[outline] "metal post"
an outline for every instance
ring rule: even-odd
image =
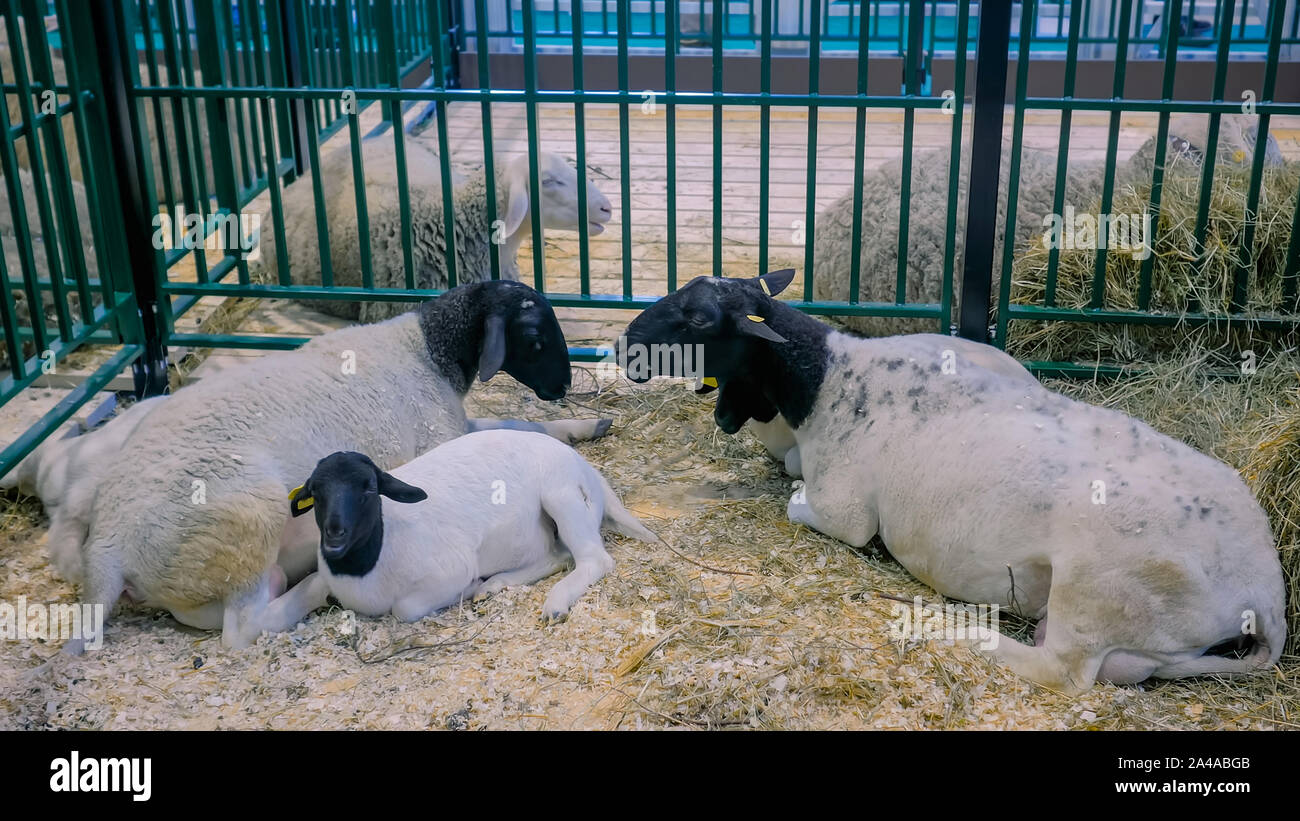
[[[991,300],[991,269],[996,228],[999,187],[1002,127],[1005,104],[1011,2],[981,2],[976,61],[976,88],[973,115],[973,133],[965,251],[963,264],[959,332],[961,336],[980,342],[989,342],[989,311]]]
[[[132,283],[140,318],[143,353],[133,366],[135,393],[141,398],[167,393],[168,371],[163,318],[160,314],[160,295],[155,272],[155,250],[152,246],[153,229],[141,173],[141,163],[126,76],[127,56],[126,45],[129,28],[120,2],[91,3],[91,16],[100,38],[97,54],[108,128],[107,133],[125,230],[123,241],[129,257]]]
[[[311,42],[305,37],[300,38],[300,28],[303,24],[299,0],[287,0],[280,4],[280,27],[285,63],[285,82],[288,87],[299,88],[306,86],[305,57],[299,44]],[[308,134],[306,120],[308,102],[298,97],[290,102],[290,130],[296,176],[302,176],[308,169]]]

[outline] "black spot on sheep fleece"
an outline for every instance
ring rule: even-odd
[[[719,407],[733,428],[746,409],[777,410],[806,483],[786,506],[789,519],[860,548],[878,534],[895,558],[916,577],[947,597],[1007,608],[1040,622],[1041,643],[1031,647],[999,635],[991,655],[1028,679],[1069,693],[1085,690],[1098,680],[1120,683],[1212,673],[1243,673],[1276,663],[1285,642],[1283,574],[1266,515],[1235,470],[1123,414],[1068,399],[1042,387],[1001,351],[956,338],[927,334],[865,339],[830,331],[824,324],[773,298],[794,274],[780,271],[757,279],[698,278],[645,310],[628,328],[622,344],[702,344],[704,373],[719,385]],[[739,384],[741,402],[731,402],[731,386]]]
[[[101,475],[84,552],[83,599],[111,608],[122,597],[171,611],[181,622],[205,629],[222,628],[224,642],[233,643],[241,622],[315,565],[316,535],[312,528],[290,526],[284,500],[324,455],[340,450],[365,452],[382,468],[392,468],[467,431],[462,400],[476,375],[484,381],[503,369],[545,399],[561,398],[569,388],[570,371],[566,341],[549,303],[531,287],[501,280],[460,286],[409,314],[379,324],[346,328],[318,337],[297,350],[269,355],[245,366],[212,375],[160,403],[127,440],[134,459],[113,466]]]

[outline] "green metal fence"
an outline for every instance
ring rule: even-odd
[[[440,293],[414,287],[404,129],[382,128],[376,139],[393,141],[402,208],[404,288],[376,288],[369,251],[361,114],[377,103],[386,123],[400,125],[404,106],[426,104],[437,128],[449,283],[501,274],[495,246],[490,271],[456,271],[448,118],[475,118],[482,124],[484,173],[493,179],[493,104],[516,104],[525,110],[532,201],[539,201],[539,106],[552,102],[573,105],[577,166],[587,168],[587,105],[618,106],[619,207],[623,253],[617,294],[593,292],[587,220],[580,220],[578,293],[549,289],[540,214],[531,208],[533,284],[558,306],[640,308],[655,298],[634,288],[631,165],[629,109],[644,101],[629,79],[635,62],[658,54],[664,79],[655,92],[666,116],[666,286],[702,272],[679,269],[677,207],[684,190],[707,190],[716,226],[723,218],[723,107],[757,108],[760,122],[758,249],[763,271],[770,257],[772,111],[807,111],[802,310],[820,314],[921,318],[945,334],[953,328],[956,283],[963,283],[960,331],[973,338],[987,338],[990,300],[999,308],[993,342],[1002,344],[1013,321],[1166,323],[1178,320],[1141,311],[1106,310],[1105,252],[1098,257],[1093,306],[1080,310],[1009,302],[1011,251],[991,261],[996,220],[973,204],[997,197],[1005,76],[1014,58],[1013,171],[1018,160],[1027,112],[1061,110],[1060,179],[1068,162],[1071,111],[1110,111],[1107,175],[1113,176],[1120,111],[1159,111],[1162,141],[1170,111],[1196,111],[1218,116],[1241,108],[1226,92],[1229,63],[1254,60],[1265,78],[1256,108],[1265,135],[1272,116],[1300,113],[1300,103],[1274,100],[1296,30],[1294,2],[1273,2],[1264,18],[1231,0],[1216,4],[1212,18],[1215,82],[1204,99],[1178,99],[1171,66],[1206,39],[1206,32],[1152,22],[1199,18],[1207,3],[1117,1],[1107,5],[1081,0],[1003,5],[904,0],[900,2],[677,2],[500,0],[110,0],[87,16],[64,0],[6,3],[3,23],[16,58],[1,66],[9,108],[1,159],[12,214],[14,257],[5,249],[2,318],[11,373],[0,386],[0,401],[10,401],[41,376],[40,366],[91,342],[120,346],[87,382],[0,455],[0,473],[8,469],[128,363],[133,365],[141,394],[166,386],[166,350],[173,346],[287,349],[306,341],[300,337],[179,332],[175,321],[205,296],[417,301]],[[855,221],[848,301],[814,301],[812,268],[817,220],[818,118],[821,108],[854,111],[853,206],[861,211],[869,108],[902,113],[903,147],[895,298],[881,303],[860,300],[862,227]],[[255,200],[267,202],[263,231],[285,249],[283,192],[290,185],[312,186],[321,263],[318,285],[296,284],[283,253],[275,269],[255,279],[241,249],[166,248],[154,241],[158,215],[197,214],[205,237],[237,221]],[[938,110],[952,113],[942,294],[934,303],[907,303],[908,206],[917,116]],[[363,274],[361,287],[334,287],[321,176],[321,145],[335,136],[351,150]],[[677,118],[681,106],[710,106],[714,125],[709,186],[685,182],[677,171]],[[1084,46],[1107,47],[1117,70],[1111,96],[1081,97],[1075,84]],[[1123,96],[1145,48],[1157,50],[1164,85],[1158,98]],[[951,99],[968,100],[967,64],[976,41],[980,68],[972,112],[930,87],[940,56],[950,61]],[[957,210],[964,119],[974,114],[970,219]],[[1065,70],[1058,96],[1031,95],[1033,67],[1049,63]],[[758,90],[737,90],[727,69],[745,53],[758,59]],[[502,84],[500,58],[522,61],[522,82]],[[586,65],[597,54],[613,56],[611,78],[593,77]],[[685,75],[692,55],[708,59],[703,90]],[[954,271],[959,218],[966,226],[966,273]],[[569,61],[561,87],[538,68],[551,58]],[[722,271],[724,238],[718,229],[712,235],[713,274]],[[805,65],[808,86],[790,91],[786,68]],[[19,166],[39,171],[32,196],[21,191]],[[849,76],[849,91],[827,94],[828,72]],[[1295,283],[1300,243],[1292,241],[1285,276]],[[80,158],[82,201],[63,156]],[[58,104],[48,114],[32,102],[53,89]],[[22,314],[13,293],[51,309]],[[1001,289],[990,294],[988,271],[1001,264]],[[574,349],[575,360],[597,360],[597,349]],[[489,223],[498,213],[492,186],[487,186]],[[1290,327],[1294,318],[1279,316],[1255,321]],[[1214,322],[1223,317],[1200,310],[1191,321]],[[1250,196],[1255,203],[1261,170],[1256,161]],[[1038,363],[1045,370],[1069,370],[1068,363]],[[66,79],[56,78],[55,57],[66,66]],[[26,213],[38,214],[40,241]]]

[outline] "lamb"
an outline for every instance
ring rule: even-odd
[[[20,492],[40,497],[50,521],[46,539],[51,559],[60,574],[70,582],[80,582],[82,574],[80,549],[88,531],[96,484],[94,476],[114,459],[129,436],[164,397],[154,397],[137,402],[91,434],[82,432],[82,423],[77,418],[65,424],[62,435],[49,437],[0,480],[0,489],[17,488]]]
[[[269,355],[242,367],[214,374],[164,400],[125,441],[133,459],[114,464],[99,475],[89,532],[82,548],[84,600],[110,611],[121,595],[137,603],[169,610],[180,622],[204,629],[222,628],[224,643],[237,647],[237,628],[243,610],[258,609],[314,565],[315,535],[287,524],[282,501],[322,455],[339,450],[364,450],[383,468],[393,467],[467,430],[462,400],[476,373],[482,381],[503,370],[549,401],[563,397],[571,383],[567,347],[552,308],[539,293],[520,283],[501,281],[461,285],[410,314],[378,324],[345,328],[314,339],[298,350]],[[73,641],[65,649],[77,653],[85,644]]]
[[[942,294],[944,257],[947,228],[950,151],[944,149],[916,153],[913,160],[906,272],[906,302],[939,304]],[[862,186],[860,279],[859,298],[865,302],[892,302],[896,299],[901,158],[865,173]],[[850,296],[850,258],[852,246],[853,196],[851,191],[821,211],[815,226],[813,278],[815,298],[824,301],[847,301]],[[1043,231],[1043,217],[1054,212],[1057,153],[1022,146],[1014,244],[1019,247]],[[1258,126],[1257,118],[1243,115],[1222,116],[1215,162],[1228,167],[1249,168],[1253,159]],[[1067,163],[1064,204],[1080,212],[1095,212],[1101,198],[1104,161]],[[1170,117],[1167,158],[1178,151],[1201,157],[1209,130],[1206,115],[1178,114]],[[875,317],[840,317],[840,321],[854,332],[868,336],[935,331],[937,323],[931,319]],[[1117,164],[1116,188],[1150,183],[1154,167],[1155,140],[1152,136],[1130,159]],[[1000,282],[1010,166],[1010,144],[1004,142],[999,181],[998,224],[991,275],[994,287]],[[964,146],[957,209],[954,278],[960,278],[965,244],[964,230],[970,166],[969,146]],[[1277,140],[1270,134],[1265,149],[1267,166],[1276,167],[1283,163]],[[960,286],[954,285],[954,305],[959,301]]]
[[[485,177],[474,174],[453,188],[458,281],[463,284],[489,278],[491,243],[500,243],[501,278],[517,281],[520,277],[516,256],[521,243],[531,235],[528,159],[526,155],[496,166],[496,201],[499,226],[488,225]],[[374,287],[406,288],[401,215],[393,142],[377,138],[363,143],[365,186]],[[413,140],[406,143],[415,288],[440,289],[448,287],[442,189],[437,156]],[[343,287],[363,286],[351,148],[344,146],[323,156],[321,177],[328,218],[330,260],[334,285]],[[598,235],[612,216],[610,201],[588,180],[584,179],[558,155],[542,151],[539,167],[542,224],[549,229],[576,230],[582,217],[577,208],[577,185],[586,184],[590,232]],[[284,214],[292,281],[296,284],[319,284],[320,254],[312,181],[302,180],[284,189]],[[405,303],[301,300],[311,308],[343,318],[371,322],[409,311]],[[270,232],[264,232],[262,270],[277,275],[277,254]]]
[[[242,641],[253,641],[262,630],[286,631],[332,596],[343,606],[370,617],[391,613],[402,621],[413,621],[460,601],[493,594],[509,586],[534,583],[563,569],[571,555],[575,569],[548,592],[541,615],[548,621],[563,619],[585,591],[614,567],[601,538],[602,523],[628,537],[652,542],[658,539],[624,507],[603,477],[573,449],[537,432],[485,431],[454,439],[387,474],[361,453],[333,453],[320,461],[305,482],[290,495],[289,508],[294,517],[312,510],[320,536],[318,570],[242,626]]]
[[[929,334],[868,339],[844,335],[774,299],[794,275],[786,270],[752,280],[700,277],[646,309],[626,330],[626,344],[703,344],[703,371],[719,383],[719,405],[727,405],[735,378],[778,411],[794,433],[805,483],[786,505],[789,519],[860,548],[878,534],[894,557],[916,577],[947,597],[1003,607],[1040,623],[1035,647],[995,635],[991,655],[1027,679],[1069,693],[1083,692],[1099,680],[1121,683],[1213,673],[1242,673],[1270,666],[1280,658],[1285,638],[1283,574],[1265,514],[1235,470],[1123,414],[1090,406],[952,355],[953,339]]]

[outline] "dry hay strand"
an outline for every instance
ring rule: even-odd
[[[1246,455],[1243,473],[1270,518],[1279,548],[1288,592],[1288,649],[1294,654],[1300,646],[1300,388],[1293,388],[1278,396],[1279,400],[1268,415],[1255,427],[1257,444]]]
[[[246,318],[256,309],[261,302],[261,298],[243,297],[226,297],[198,325],[196,332],[203,334],[224,334],[238,331]],[[172,363],[169,376],[170,390],[173,392],[185,386],[191,377],[215,349],[211,348],[200,348],[191,350],[178,360]]]
[[[1152,221],[1155,234],[1149,312],[1175,317],[1200,312],[1219,315],[1229,314],[1239,264],[1238,257],[1246,226],[1245,216],[1250,170],[1221,165],[1215,168],[1203,251],[1199,263],[1195,231],[1201,184],[1201,165],[1191,155],[1176,153],[1167,162],[1159,215]],[[1277,339],[1278,333],[1259,332],[1244,322],[1225,323],[1224,327],[1132,325],[1085,322],[1038,322],[1017,320],[1009,326],[1007,351],[1020,358],[1034,360],[1139,362],[1187,345],[1229,345],[1239,350]],[[1288,298],[1284,276],[1300,175],[1300,162],[1263,170],[1252,246],[1245,264],[1248,271],[1247,302],[1241,318],[1295,314],[1294,293]],[[1011,303],[1044,306],[1051,249],[1039,235],[1012,263]],[[1069,309],[1090,307],[1096,250],[1061,249],[1056,284],[1056,306]],[[1106,310],[1139,311],[1141,259],[1114,247],[1106,255],[1105,302]],[[1110,215],[1141,215],[1148,211],[1152,187],[1149,179],[1139,186],[1123,185],[1115,190]]]

